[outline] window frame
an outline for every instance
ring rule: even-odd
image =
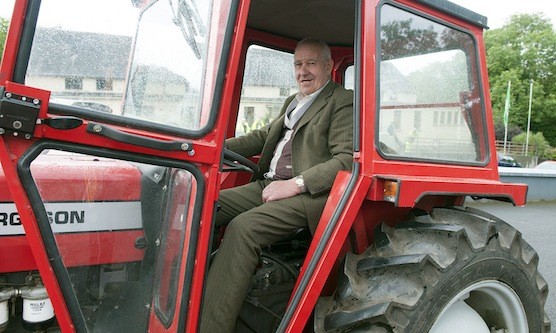
[[[388,0],[384,0],[376,8],[376,53],[377,61],[375,62],[376,68],[376,112],[374,137],[375,143],[375,149],[379,156],[385,160],[454,165],[471,166],[485,166],[489,163],[490,147],[488,144],[488,132],[484,91],[481,80],[480,66],[479,61],[480,59],[477,40],[471,32],[451,23],[434,16],[419,11],[413,8]],[[380,134],[381,92],[380,76],[381,74],[382,52],[381,37],[382,29],[381,25],[382,21],[382,10],[385,5],[388,5],[412,15],[418,16],[431,22],[437,24],[464,34],[468,36],[473,46],[471,50],[472,54],[463,49],[461,49],[466,56],[466,60],[469,67],[468,72],[468,80],[470,85],[476,85],[473,90],[477,91],[480,101],[480,116],[481,126],[480,131],[471,132],[471,139],[475,144],[474,148],[478,156],[475,161],[467,160],[469,161],[442,159],[434,159],[421,156],[403,156],[389,154],[381,149],[379,134]],[[438,118],[438,125],[441,124],[442,111]],[[463,120],[464,126],[470,127],[470,124]],[[431,122],[435,116],[431,115]]]

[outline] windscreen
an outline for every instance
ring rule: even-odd
[[[59,0],[42,2],[25,80],[25,84],[51,91],[51,103],[69,105],[94,117],[110,114],[118,117],[110,117],[130,127],[170,129],[175,132],[197,131],[206,127],[210,122],[217,82],[216,78],[222,54],[223,38],[230,9],[229,1],[189,0],[140,1],[122,0],[106,0],[84,1]]]

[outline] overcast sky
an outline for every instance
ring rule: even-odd
[[[545,17],[550,19],[553,25],[556,26],[556,2],[552,0],[450,0],[453,2],[476,12],[488,18],[488,25],[490,29],[494,29],[499,28],[508,22],[510,15],[526,13],[542,13]]]
[[[451,1],[487,17],[488,19],[488,24],[491,29],[499,28],[506,23],[511,15],[522,13],[542,13],[551,20],[553,25],[556,25],[556,1],[550,0],[451,0]],[[11,13],[15,0],[0,0],[0,17],[11,18]]]

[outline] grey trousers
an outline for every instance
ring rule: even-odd
[[[221,208],[216,217],[216,225],[227,225],[223,239],[208,273],[203,304],[200,333],[219,333],[234,332],[236,320],[247,292],[251,278],[259,261],[259,257],[262,247],[272,244],[299,228],[307,225],[307,218],[304,205],[299,195],[294,197],[266,203],[262,203],[262,190],[271,181],[267,180],[260,180],[239,187],[223,190],[220,195],[219,201]]]

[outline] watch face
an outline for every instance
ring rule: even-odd
[[[304,180],[301,178],[296,178],[296,180],[295,181],[298,186],[303,186],[304,184]]]

